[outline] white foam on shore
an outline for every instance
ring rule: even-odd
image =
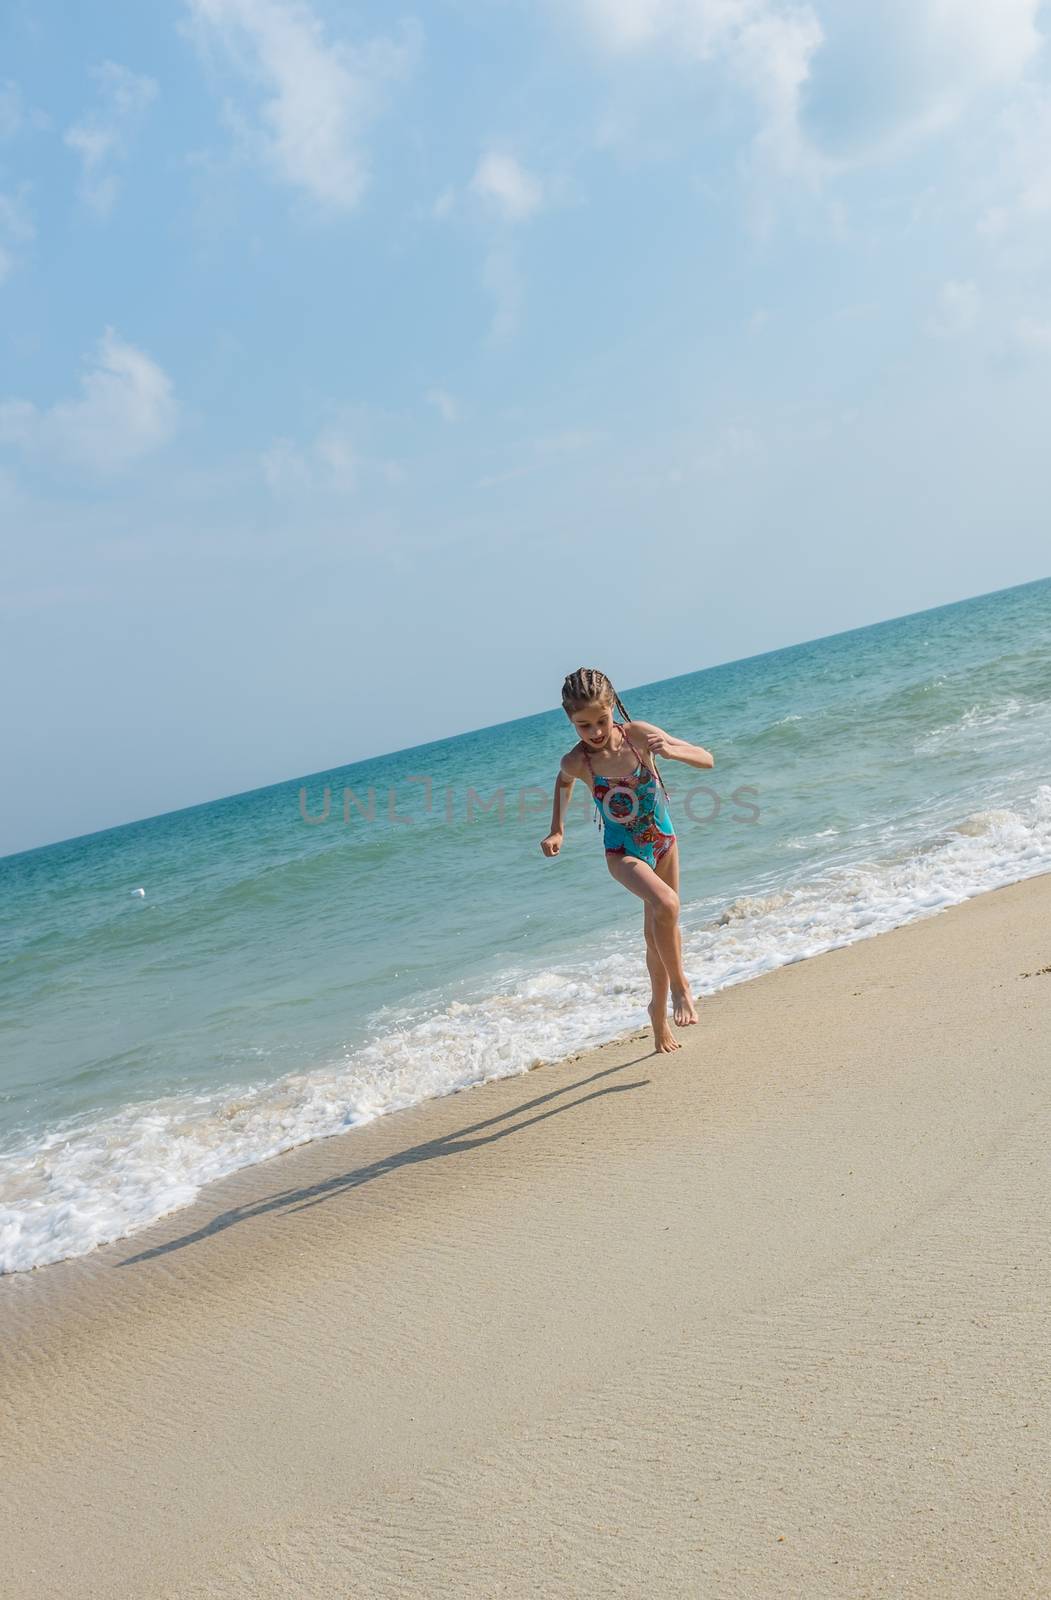
[[[471,1002],[454,1002],[422,1016],[393,1018],[382,1035],[349,1056],[234,1095],[229,1091],[171,1097],[125,1108],[88,1126],[71,1124],[0,1158],[0,1272],[14,1272],[85,1254],[99,1244],[124,1237],[192,1201],[205,1183],[297,1145],[339,1133],[381,1115],[491,1079],[515,1075],[646,1026],[648,982],[636,937],[621,952],[556,970],[504,973],[499,992]],[[978,893],[1051,870],[1051,785],[1042,785],[1029,803],[974,812],[923,845],[892,859],[830,866],[811,881],[741,897],[689,932],[689,912],[684,916],[686,969],[701,996],[788,964],[936,913]]]

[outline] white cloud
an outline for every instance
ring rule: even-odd
[[[650,41],[659,30],[661,15],[669,10],[664,0],[578,0],[578,8],[583,19],[605,47],[614,50],[629,50]]]
[[[762,454],[759,438],[752,428],[734,423],[725,425],[707,441],[697,454],[694,464],[699,471],[706,472],[718,471],[757,460]]]
[[[600,44],[613,51],[630,51],[662,40],[684,46],[699,59],[720,53],[731,35],[768,10],[767,0],[577,0],[578,11]]]
[[[22,449],[27,456],[62,463],[101,475],[119,472],[167,441],[175,430],[177,411],[170,379],[151,358],[107,328],[94,358],[81,381],[82,396],[41,410],[29,402],[13,400],[0,403],[0,442]]]
[[[544,186],[511,155],[491,148],[483,155],[470,182],[470,189],[505,222],[524,222],[544,204]],[[514,249],[505,239],[490,246],[482,263],[482,285],[493,303],[493,319],[490,324],[490,344],[505,344],[517,333],[522,311],[522,277]]]
[[[539,456],[568,456],[584,452],[600,442],[604,435],[597,429],[576,427],[563,429],[556,433],[540,437],[533,441],[533,447]]]
[[[338,424],[330,424],[321,430],[313,441],[304,447],[285,437],[279,438],[260,456],[260,466],[266,486],[276,495],[286,495],[322,489],[344,494],[355,488],[362,464],[349,431]]]
[[[557,470],[560,465],[572,463],[574,459],[591,450],[606,437],[600,430],[584,427],[567,427],[555,433],[518,441],[513,447],[517,461],[514,466],[484,475],[476,480],[475,488],[485,490],[502,486],[510,482]]]
[[[13,138],[20,130],[24,120],[20,90],[12,80],[6,80],[0,87],[0,142]]]
[[[1015,326],[1016,337],[1027,347],[1051,354],[1051,321],[1041,321],[1027,317],[1018,320]]]
[[[539,469],[535,464],[525,464],[497,473],[484,475],[475,481],[475,489],[486,490],[535,474]]]
[[[1012,90],[1037,57],[1043,42],[1037,23],[1044,0],[850,0],[570,0],[568,10],[603,51],[625,60],[649,51],[708,66],[748,93],[758,116],[752,164],[815,182],[866,161],[886,157],[913,140],[947,127],[983,96]]]
[[[493,314],[490,330],[491,343],[502,344],[512,338],[519,325],[523,289],[521,276],[515,257],[508,248],[496,247],[487,253],[482,266],[482,282],[493,303]]]
[[[326,474],[329,485],[338,491],[348,491],[354,487],[358,471],[358,459],[348,434],[333,426],[323,429],[315,443],[315,454]]]
[[[751,96],[759,113],[758,144],[766,158],[783,169],[812,170],[817,160],[816,153],[809,149],[799,130],[799,97],[810,73],[810,64],[825,35],[813,5],[782,3],[778,0],[574,0],[578,16],[600,47],[619,56],[651,47],[682,57],[723,67]]]
[[[884,0],[862,5],[857,0],[821,0],[821,14],[827,40],[814,63],[803,120],[811,136],[844,164],[891,156],[910,143],[951,126],[981,97],[1012,89],[1036,57],[1043,41],[1036,24],[1043,0]]]
[[[899,1],[930,79],[964,92],[986,85],[1012,86],[1039,51],[1043,40],[1036,22],[1044,0],[996,0],[995,6],[971,0],[927,0],[923,3]]]
[[[0,193],[0,285],[4,282],[18,264],[14,246],[31,241],[35,234],[35,229],[26,209],[23,192],[14,197]]]
[[[1051,211],[1051,93],[1042,83],[1020,86],[1000,116],[993,131],[994,160],[987,205],[978,222],[979,233],[996,240],[1017,224],[1046,218]]]
[[[79,156],[82,166],[81,196],[90,207],[104,217],[111,211],[118,191],[118,179],[112,168],[127,157],[130,139],[157,93],[157,84],[153,79],[133,73],[117,63],[107,60],[91,70],[100,87],[101,106],[66,131],[63,142]]]
[[[196,36],[204,48],[219,40],[244,78],[255,82],[261,95],[257,127],[245,126],[245,141],[281,182],[303,190],[324,207],[344,211],[356,206],[368,182],[368,170],[362,142],[366,125],[379,113],[386,84],[407,74],[419,50],[419,33],[415,25],[404,25],[400,42],[378,38],[359,48],[327,39],[324,26],[307,0],[186,0]]]
[[[811,61],[825,37],[819,21],[808,5],[779,14],[769,12],[755,17],[744,26],[731,49],[731,65],[734,75],[751,93],[760,111],[760,127],[756,142],[766,164],[774,169],[817,177],[823,165],[799,126],[800,96],[810,76]]]
[[[481,157],[468,189],[502,222],[523,223],[541,208],[545,199],[545,186],[511,155],[498,149],[489,149]],[[519,324],[523,290],[522,277],[515,254],[505,237],[501,242],[491,245],[484,258],[481,269],[481,284],[492,301],[493,311],[489,332],[490,344],[504,344],[514,336]]]
[[[471,189],[507,220],[514,222],[526,220],[538,210],[543,202],[543,187],[539,180],[526,171],[512,155],[496,150],[489,150],[480,160],[471,182]]]
[[[265,483],[272,493],[281,494],[309,488],[312,483],[312,469],[306,454],[289,439],[284,437],[275,440],[271,446],[260,455],[260,467]]]
[[[453,396],[443,389],[433,388],[427,392],[425,397],[428,404],[434,407],[446,423],[454,423],[459,420],[460,413],[458,404]]]
[[[981,295],[975,284],[969,281],[948,280],[940,288],[936,310],[926,323],[927,331],[937,337],[949,339],[961,337],[974,326],[981,306]]]

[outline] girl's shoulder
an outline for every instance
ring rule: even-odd
[[[571,776],[583,778],[587,771],[584,756],[584,747],[582,742],[579,742],[561,758],[561,770]]]

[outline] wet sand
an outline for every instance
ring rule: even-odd
[[[0,1280],[0,1464],[4,1485],[0,1593],[22,1600],[160,1600],[431,1597],[709,1597],[713,1600],[906,1596],[1030,1600],[1051,1591],[1051,874],[982,895],[920,922],[777,971],[706,999],[680,1053],[653,1056],[648,1034],[442,1099],[289,1153],[208,1186],[195,1204],[87,1257]]]

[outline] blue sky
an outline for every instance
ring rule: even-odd
[[[12,852],[555,706],[564,673],[594,663],[625,688],[1048,574],[1048,404],[1051,393],[1051,7],[1040,0],[433,0],[423,8],[313,0],[99,0],[93,6],[9,0],[0,19],[0,490],[4,783],[0,853]]]

